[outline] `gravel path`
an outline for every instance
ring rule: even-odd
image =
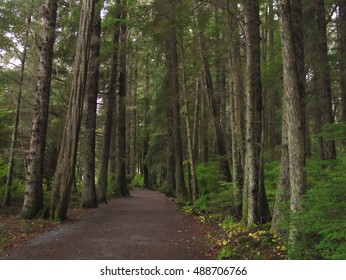
[[[131,191],[131,197],[112,200],[106,205],[102,205],[99,209],[92,210],[78,221],[63,223],[56,228],[37,237],[27,244],[1,254],[0,259],[23,259],[40,260],[47,259],[54,260],[89,259],[94,260],[98,259],[139,260],[161,260],[204,259],[210,249],[205,234],[205,229],[191,217],[178,211],[176,204],[160,193],[148,190],[136,189]]]

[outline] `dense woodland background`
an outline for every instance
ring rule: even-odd
[[[342,0],[279,0],[211,0],[207,1],[190,0],[85,0],[81,1],[59,0],[1,0],[0,7],[0,195],[3,210],[14,201],[22,202],[21,218],[28,219],[43,217],[65,221],[69,205],[77,201],[84,208],[96,207],[114,196],[128,196],[130,186],[158,189],[176,198],[182,209],[218,222],[232,234],[244,229],[262,228],[246,237],[256,241],[262,236],[280,241],[280,251],[287,251],[287,257],[301,259],[346,259],[346,253],[346,33],[346,2]],[[225,242],[221,252],[223,258],[234,258],[236,245]],[[248,246],[247,238],[238,246]]]

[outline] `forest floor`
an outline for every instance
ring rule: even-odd
[[[197,217],[181,212],[174,201],[157,192],[140,189],[133,189],[130,197],[111,200],[108,204],[102,205],[97,209],[82,210],[73,208],[69,212],[69,221],[62,223],[40,220],[34,220],[24,221],[10,213],[0,215],[0,259],[27,259],[31,260],[44,259],[120,259],[128,260],[135,259],[141,260],[148,259],[216,259],[218,251],[215,241],[211,237],[217,228],[207,223],[201,224]]]

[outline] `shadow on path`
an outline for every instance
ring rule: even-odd
[[[115,199],[95,210],[74,223],[63,223],[53,230],[40,235],[27,244],[9,251],[0,254],[0,259],[29,259],[33,260],[40,259],[61,259],[65,260],[78,259],[110,259],[129,260],[133,259],[144,260],[156,259],[161,260],[203,259],[209,249],[207,240],[200,225],[190,217],[178,211],[176,204],[158,192],[140,189],[133,189],[129,198]]]

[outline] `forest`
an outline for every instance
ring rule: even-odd
[[[175,199],[181,210],[220,225],[229,237],[222,242],[219,255],[221,259],[241,258],[245,247],[268,245],[288,259],[346,259],[346,1],[341,0],[30,0],[1,0],[0,6],[0,224],[9,207],[19,204],[17,216],[24,220],[49,219],[59,221],[68,220],[68,207],[94,208],[116,197],[129,197],[131,187],[158,190]],[[262,258],[259,252],[246,258]]]

